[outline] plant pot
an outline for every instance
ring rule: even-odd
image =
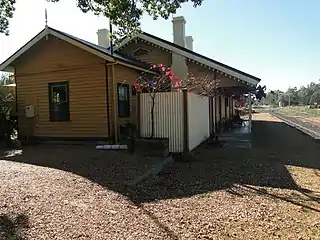
[[[167,138],[138,138],[134,139],[134,151],[140,155],[144,156],[155,157],[167,157],[169,154],[169,139]]]

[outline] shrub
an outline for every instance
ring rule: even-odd
[[[10,146],[12,141],[11,139],[13,134],[14,134],[15,123],[14,121],[10,119],[11,108],[8,103],[13,101],[13,96],[2,89],[0,92],[0,142],[4,142],[7,146]],[[0,86],[1,87],[3,88],[3,86]]]

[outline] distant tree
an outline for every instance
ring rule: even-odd
[[[1,74],[0,77],[0,83],[4,85],[13,84],[14,82],[14,78],[11,76],[7,74]]]
[[[318,90],[320,90],[320,82],[318,83],[311,82],[307,87],[309,88],[312,93],[313,93]]]
[[[282,106],[288,106],[289,104],[289,99],[287,94],[285,93],[284,93],[280,95],[279,94],[278,103],[281,102]]]
[[[143,15],[144,14],[148,14],[156,20],[160,17],[166,19],[171,15],[176,13],[177,9],[181,8],[183,3],[192,2],[194,7],[200,6],[204,0],[77,0],[76,3],[82,12],[92,12],[96,15],[102,15],[109,19],[117,28],[113,33],[117,40],[125,36],[129,36],[140,31],[140,21]],[[12,18],[15,10],[14,5],[15,7],[16,0],[0,0],[0,33],[9,34],[9,19]],[[59,0],[45,0],[48,2],[59,2]]]
[[[309,104],[311,99],[312,95],[319,90],[320,90],[320,81],[319,79],[319,83],[312,82],[306,86],[301,86],[300,88],[294,87],[288,88],[288,90],[284,92],[283,92],[279,90],[275,90],[267,92],[266,97],[261,100],[259,104],[264,104],[274,106],[278,106],[279,102],[281,102],[283,106],[285,106],[289,105],[289,101],[290,99],[290,104],[291,106],[298,105],[302,105],[304,106]]]
[[[271,91],[267,92],[266,97],[261,100],[261,104],[273,106],[278,106],[281,96],[284,94],[282,91],[276,90],[275,91]]]
[[[299,100],[298,91],[297,87],[292,87],[294,88],[290,88],[286,91],[285,95],[286,101],[287,99],[288,104],[293,105],[299,105]]]
[[[11,136],[13,132],[13,125],[11,120],[9,120],[10,112],[11,112],[11,108],[9,103],[13,101],[15,96],[11,93],[9,88],[5,86],[9,83],[12,83],[12,79],[7,75],[1,75],[0,78],[0,142],[5,141],[8,145],[11,140]]]
[[[310,99],[310,104],[313,104],[311,105],[315,104],[320,105],[320,88],[319,90],[315,91],[312,95]]]
[[[13,97],[11,93],[10,88],[9,88],[4,85],[6,85],[14,83],[14,82],[13,78],[6,74],[2,74],[1,76],[0,74],[0,97],[2,102],[3,102],[5,98],[7,102],[9,99],[9,97],[11,101],[12,100],[11,98]]]
[[[310,101],[310,98],[313,92],[312,91],[310,88],[302,86],[299,90],[298,93],[299,103],[302,105],[308,105]]]

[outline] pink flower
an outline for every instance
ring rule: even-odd
[[[165,65],[162,64],[158,64],[158,67],[163,67]]]
[[[176,83],[181,84],[181,79],[177,77],[176,77],[175,81],[176,79]]]
[[[133,85],[135,89],[138,89],[139,88],[139,84],[137,83],[136,83]]]
[[[164,72],[166,71],[166,68],[165,67],[161,67],[161,71]]]
[[[175,79],[174,78],[174,72],[172,71],[169,72],[168,70],[166,73],[166,76],[171,80]]]

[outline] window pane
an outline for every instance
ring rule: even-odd
[[[54,103],[52,107],[52,111],[51,114],[52,120],[61,121],[65,121],[69,120],[69,110],[68,103]]]
[[[125,116],[125,111],[123,102],[119,102],[118,106],[119,116]]]
[[[128,100],[128,87],[126,86],[119,86],[119,100],[124,100],[124,101]]]
[[[129,85],[125,84],[118,84],[118,116],[121,117],[129,117],[130,115],[130,108],[129,91]]]
[[[118,112],[120,117],[128,117],[130,116],[129,103],[126,101],[119,101],[118,108]]]
[[[53,86],[52,89],[52,101],[55,103],[67,102],[67,90],[66,86],[60,85],[62,86]]]
[[[53,121],[67,121],[70,119],[69,114],[68,90],[68,85],[67,81],[62,83],[53,83],[49,84],[49,97],[50,97],[49,101],[50,105],[49,104],[50,114],[50,120]]]

